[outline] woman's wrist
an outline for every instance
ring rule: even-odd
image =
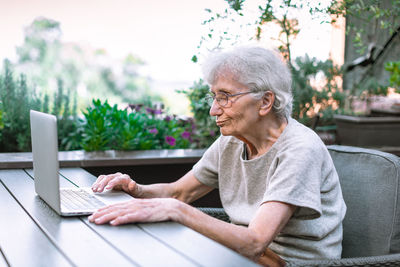
[[[142,185],[135,183],[132,189],[130,188],[129,187],[130,191],[129,189],[129,194],[136,198],[144,198],[142,197],[143,195],[143,185]]]
[[[179,200],[174,198],[170,198],[171,204],[169,207],[169,219],[176,222],[183,224],[183,220],[187,211],[187,204]]]

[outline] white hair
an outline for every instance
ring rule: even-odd
[[[235,80],[247,86],[253,92],[256,97],[261,98],[267,90],[274,93],[275,97],[275,101],[273,105],[273,111],[279,116],[289,118],[292,111],[292,102],[293,100],[291,86],[291,75],[289,69],[276,52],[259,47],[238,47],[230,51],[220,52],[215,52],[211,53],[202,66],[204,78],[207,83],[211,85],[215,83],[219,76],[226,74],[232,74]]]

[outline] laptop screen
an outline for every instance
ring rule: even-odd
[[[35,187],[36,193],[49,205],[56,211],[60,212],[59,174],[58,173],[59,168],[58,157],[58,147],[57,124],[57,120],[55,116],[48,114],[31,110],[30,113],[31,135],[33,164]]]

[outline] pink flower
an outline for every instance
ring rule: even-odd
[[[181,134],[182,138],[187,139],[191,138],[190,137],[190,133],[186,131],[185,131]]]
[[[160,109],[155,109],[147,107],[146,110],[147,113],[153,115],[158,115],[162,114],[162,110]]]
[[[153,114],[154,116],[154,112],[155,110],[151,108],[146,108],[146,112],[149,114]]]
[[[175,146],[176,142],[175,138],[171,136],[166,136],[165,139],[166,143],[170,145],[171,146]]]
[[[157,134],[158,132],[159,131],[155,128],[153,128],[149,130],[149,133],[153,134]]]

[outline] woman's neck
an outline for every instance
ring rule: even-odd
[[[286,118],[280,119],[275,117],[275,119],[271,120],[266,120],[262,121],[253,127],[252,128],[251,134],[245,135],[238,138],[246,144],[247,154],[248,159],[253,159],[259,157],[269,151],[272,146],[277,140],[287,126],[288,122]]]

